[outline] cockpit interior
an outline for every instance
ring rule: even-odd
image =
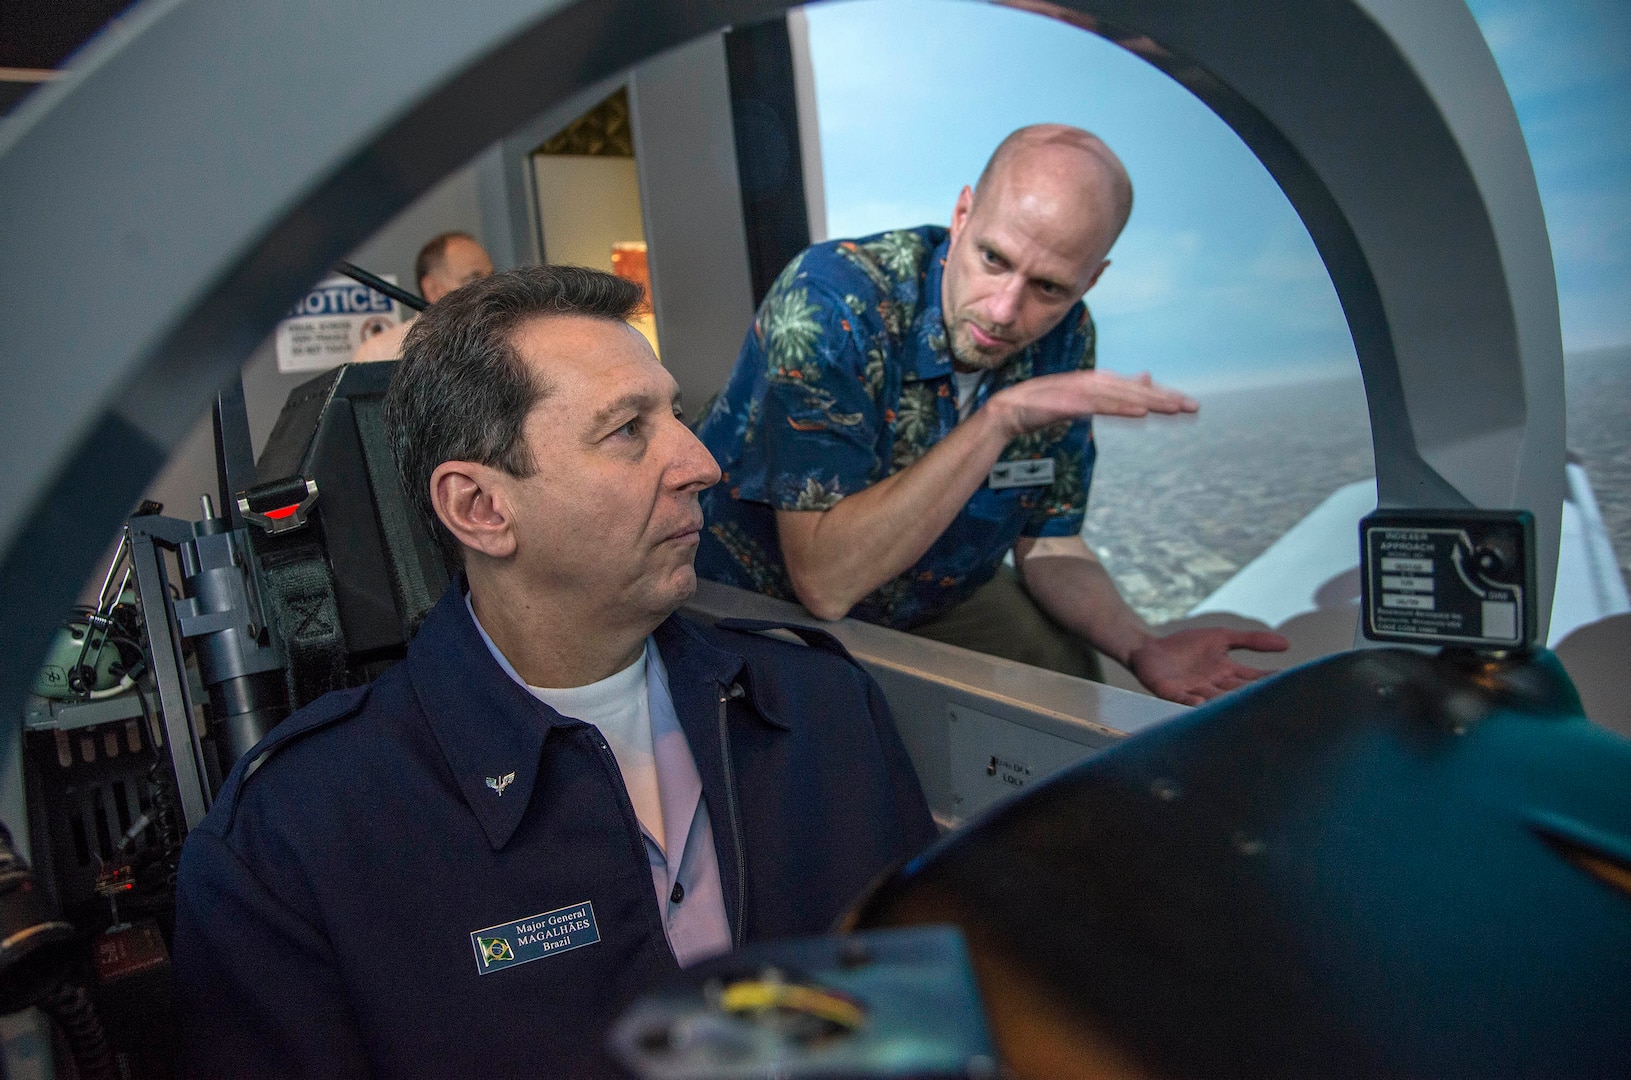
[[[1313,293],[1283,284],[1286,308],[1321,305],[1342,346],[1332,370],[1269,401],[1261,380],[1200,397],[1199,418],[1099,419],[1084,539],[1150,627],[1284,637],[1284,649],[1231,656],[1270,672],[1194,705],[1164,699],[1112,655],[1095,681],[854,617],[819,618],[796,596],[700,578],[679,611],[700,625],[847,657],[884,702],[937,839],[886,871],[813,936],[766,934],[622,992],[581,1059],[536,1059],[534,1076],[718,1077],[1623,1076],[1631,1073],[1631,516],[1631,471],[1576,440],[1622,452],[1631,377],[1604,376],[1591,429],[1576,424],[1577,369],[1560,303],[1559,234],[1486,12],[1461,0],[1273,0],[1227,7],[1196,0],[873,0],[834,4],[509,0],[466,6],[140,0],[49,33],[20,17],[41,58],[0,73],[0,461],[0,1070],[0,1078],[204,1075],[175,1061],[187,1034],[176,991],[177,874],[186,838],[235,806],[290,715],[386,679],[464,572],[398,477],[398,359],[411,322],[495,270],[570,264],[638,284],[643,298],[626,320],[677,387],[680,419],[699,429],[765,318],[763,304],[812,245],[905,225],[886,157],[861,168],[842,132],[864,130],[887,48],[863,61],[839,130],[832,57],[890,27],[1015,30],[1157,78],[1255,170],[1312,270]],[[1102,369],[1150,368],[1115,338],[1160,268],[1199,256],[1154,229],[1123,234],[1093,307]],[[529,939],[526,907],[509,939],[478,923],[451,927],[483,986],[574,962]],[[538,902],[571,951],[612,938],[614,917]],[[483,267],[432,291],[423,251],[428,238],[473,246]],[[952,147],[969,182],[1007,129],[1062,117],[1042,111]],[[732,768],[727,712],[771,694],[749,678],[719,687],[719,738]],[[947,66],[939,77],[974,98],[1023,75]],[[500,762],[459,799],[533,798]],[[330,1063],[332,1075],[412,1075],[386,1054]],[[1631,372],[1625,348],[1601,351],[1590,372]],[[380,867],[380,892],[412,894],[417,882]],[[445,1031],[472,1047],[467,1075],[480,1067],[483,1032]]]

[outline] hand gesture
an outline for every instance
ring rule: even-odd
[[[1139,681],[1160,697],[1186,705],[1197,705],[1271,672],[1237,663],[1229,657],[1229,650],[1239,648],[1262,652],[1279,652],[1288,648],[1289,642],[1281,635],[1265,631],[1240,632],[1217,628],[1183,630],[1152,639],[1131,654],[1129,666]]]
[[[1073,421],[1091,415],[1142,417],[1150,413],[1171,414],[1197,412],[1199,403],[1178,391],[1155,384],[1148,373],[1128,377],[1106,371],[1084,370],[1035,377],[1010,386],[993,396],[986,408],[996,407],[1002,414],[1012,438],[1064,421]]]

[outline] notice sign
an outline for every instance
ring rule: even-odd
[[[1468,511],[1448,512],[1418,511],[1378,512],[1361,521],[1365,635],[1374,640],[1467,645],[1495,649],[1526,648],[1533,635],[1533,590],[1532,521],[1526,512]]]
[[[337,275],[323,280],[293,307],[276,329],[277,368],[282,372],[320,371],[347,362],[362,341],[400,323],[399,307],[392,300],[349,278]],[[395,284],[395,275],[381,275],[385,280]]]

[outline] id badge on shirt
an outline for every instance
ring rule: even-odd
[[[1055,460],[1050,458],[1004,461],[998,462],[991,470],[988,477],[988,486],[994,490],[1051,485],[1055,477]]]
[[[600,936],[591,901],[584,901],[577,904],[530,916],[511,923],[500,924],[469,933],[479,974],[484,975],[539,959],[556,952],[563,952],[598,943]]]

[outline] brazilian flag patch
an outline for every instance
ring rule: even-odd
[[[514,955],[508,940],[503,937],[477,937],[477,943],[483,964],[488,965],[497,962],[509,961],[514,959]]]

